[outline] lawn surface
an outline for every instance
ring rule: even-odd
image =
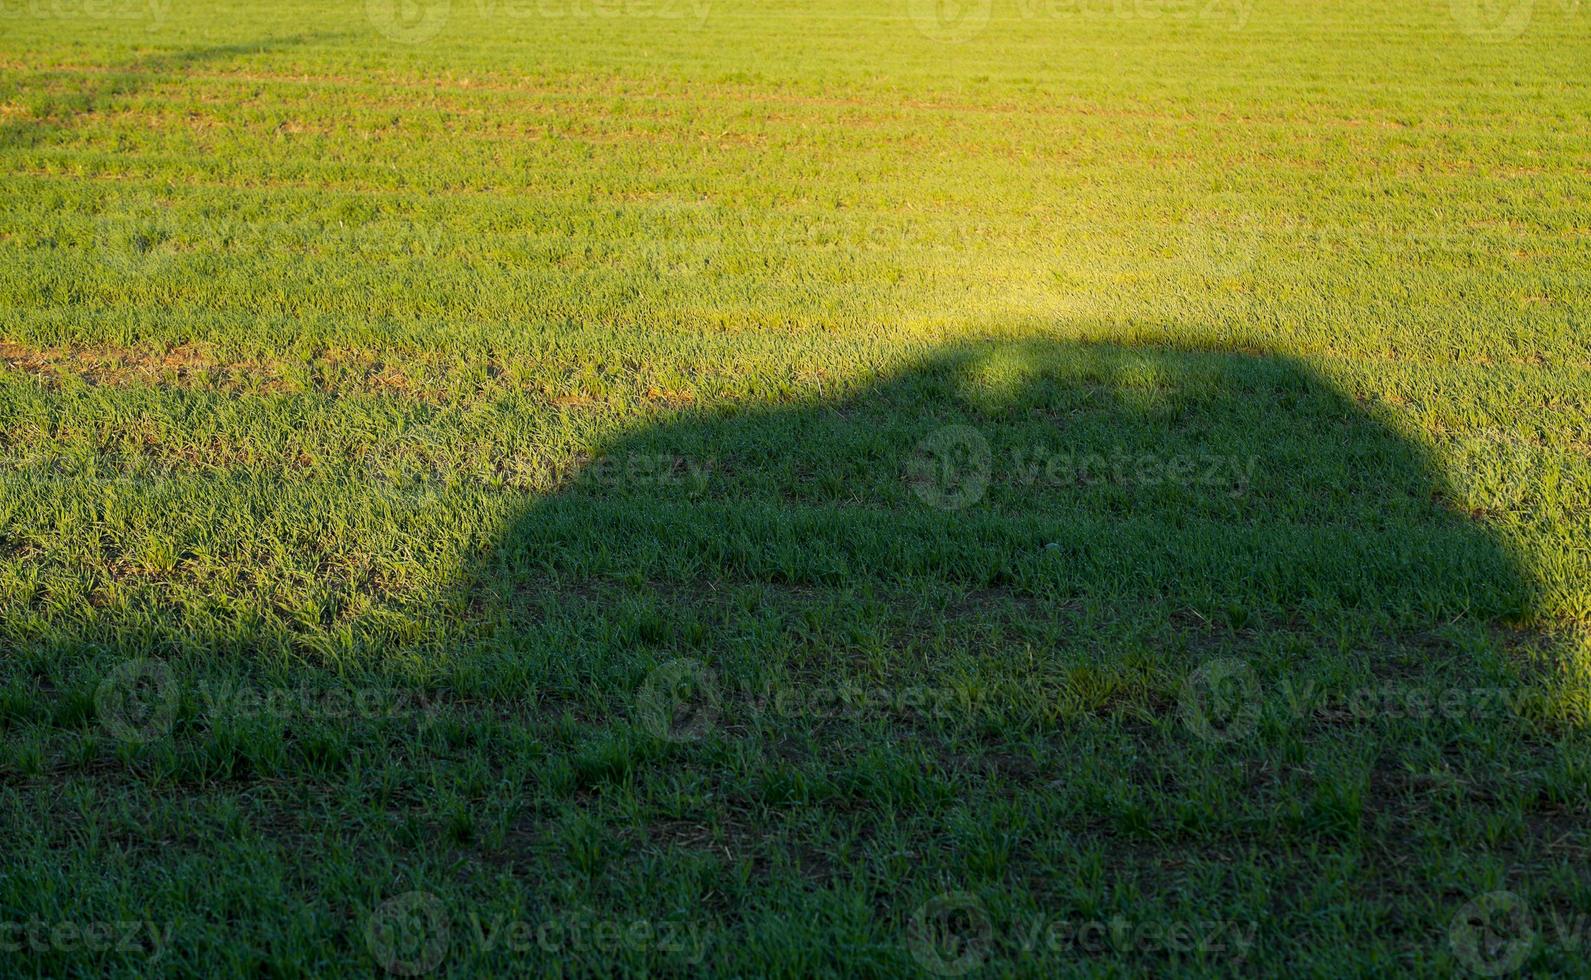
[[[1591,178],[1590,9],[1575,1],[999,0],[956,7],[919,0],[462,0],[395,3],[3,0],[0,15],[0,954],[7,974],[405,974],[1011,975],[1583,971],[1591,941]]]

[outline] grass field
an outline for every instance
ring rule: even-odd
[[[23,975],[400,973],[876,975],[1583,973],[1591,943],[1591,9],[1576,0],[972,0],[439,0],[397,1],[0,0],[0,963]]]

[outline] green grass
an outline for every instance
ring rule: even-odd
[[[1591,935],[1591,551],[1591,99],[1583,77],[1591,10],[1572,2],[994,3],[941,23],[932,4],[456,0],[392,22],[381,4],[152,2],[0,4],[0,947],[6,971],[29,975],[434,973],[868,975],[1582,972]]]

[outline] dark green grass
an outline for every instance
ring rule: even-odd
[[[1337,391],[1286,358],[1093,345],[990,344],[939,353],[885,381],[794,404],[677,411],[619,437],[530,497],[467,478],[472,441],[513,439],[437,415],[358,476],[284,481],[133,476],[44,480],[11,516],[12,536],[37,577],[9,582],[15,655],[5,699],[12,833],[51,863],[9,879],[7,902],[30,917],[169,923],[166,967],[307,970],[369,961],[363,918],[388,898],[420,889],[447,909],[446,968],[675,969],[696,958],[722,972],[912,971],[908,917],[940,893],[974,895],[993,932],[980,954],[1003,969],[1255,967],[1305,959],[1341,970],[1448,963],[1447,923],[1467,897],[1506,887],[1567,915],[1584,897],[1572,864],[1555,857],[1585,797],[1587,756],[1565,717],[1550,638],[1498,630],[1528,608],[1535,586],[1498,541],[1452,509],[1429,459]],[[988,491],[951,511],[938,508],[936,431],[967,425],[989,442]],[[143,705],[106,700],[101,680],[133,657],[165,664]],[[1225,710],[1194,671],[1212,662],[1252,672]],[[136,527],[160,555],[126,553],[91,527]],[[92,541],[104,566],[143,574],[73,577]],[[1178,480],[1142,467],[1185,457],[1199,462]],[[1200,943],[1180,954],[1156,938],[1175,926]],[[29,960],[42,970],[84,961],[53,951]],[[297,581],[319,583],[286,605],[271,602]],[[1115,921],[1116,940],[1072,929]],[[599,921],[630,938],[597,944]],[[231,590],[186,583],[230,574]]]

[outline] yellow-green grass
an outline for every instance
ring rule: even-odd
[[[454,0],[447,5],[11,2],[0,12],[0,956],[20,973],[441,973],[1002,974],[1583,970],[1591,806],[1591,551],[1591,100],[1585,81],[1591,10],[1573,2],[1215,2],[780,3]]]

